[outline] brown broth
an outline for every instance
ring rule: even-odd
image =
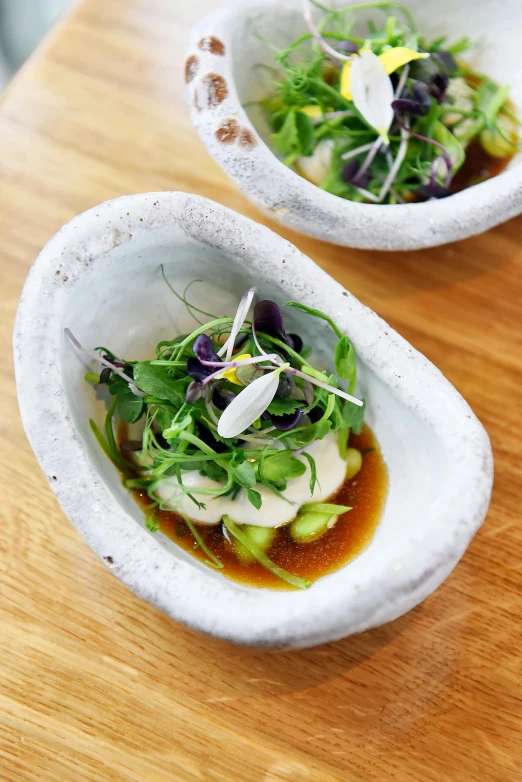
[[[511,155],[502,158],[490,156],[478,142],[473,142],[466,149],[466,155],[464,163],[455,176],[451,186],[451,192],[456,193],[494,177],[501,173],[509,163],[513,156]]]
[[[320,539],[311,543],[297,543],[290,537],[287,526],[279,528],[267,554],[279,566],[292,573],[313,581],[342,567],[358,555],[369,545],[381,517],[387,493],[388,483],[387,470],[380,450],[371,430],[365,425],[361,435],[351,435],[349,445],[360,450],[364,456],[361,469],[353,479],[345,481],[342,487],[331,497],[331,501],[352,507],[352,511],[340,516],[335,526]],[[198,524],[197,529],[208,547],[223,563],[222,573],[225,577],[248,586],[276,589],[294,589],[290,586],[256,562],[247,564],[241,563],[234,553],[232,547],[223,535],[221,525],[212,526]],[[195,540],[182,518],[173,511],[159,511],[158,522],[161,531],[183,549],[202,562],[206,561],[205,555],[195,545]],[[147,495],[142,492],[134,491],[136,499],[141,506],[146,508],[149,502]]]

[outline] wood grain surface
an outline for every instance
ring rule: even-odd
[[[279,655],[238,648],[187,631],[129,593],[94,556],[61,513],[25,439],[17,409],[10,344],[13,317],[24,279],[40,248],[64,222],[95,203],[126,193],[174,188],[202,194],[264,222],[207,155],[191,126],[184,103],[182,67],[187,30],[216,0],[84,0],[48,39],[11,84],[0,107],[1,440],[0,453],[3,494],[0,510],[0,779],[4,782],[193,782],[333,782],[512,782],[522,779],[522,586],[520,489],[522,473],[521,387],[522,383],[522,219],[517,219],[478,238],[437,249],[406,254],[382,254],[338,248],[273,227],[294,242],[429,357],[468,400],[491,434],[496,462],[496,481],[490,514],[464,558],[447,582],[421,606],[388,626],[318,649]]]

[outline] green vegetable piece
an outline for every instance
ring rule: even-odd
[[[307,503],[300,508],[300,513],[305,513],[309,512],[341,515],[353,509],[349,506],[338,505],[334,503]]]
[[[270,547],[274,539],[276,532],[276,528],[269,528],[250,525],[243,525],[239,528],[248,539],[252,543],[262,551],[266,553]],[[233,548],[235,553],[243,564],[247,564],[256,561],[254,554],[241,543],[238,539],[234,538],[233,543]]]
[[[319,539],[334,525],[338,518],[336,514],[315,512],[310,511],[308,512],[300,513],[290,525],[289,532],[292,538],[299,543],[309,543]]]
[[[301,589],[309,588],[312,585],[310,581],[288,572],[278,566],[252,541],[244,533],[226,514],[223,518],[223,523],[230,534],[245,546],[245,547],[261,565],[277,576],[291,585]]]
[[[346,458],[347,468],[346,479],[349,480],[353,478],[360,470],[362,466],[362,455],[360,451],[356,449],[352,448],[348,448],[346,452]]]
[[[453,133],[441,122],[437,121],[434,126],[433,138],[447,149],[451,158],[453,175],[457,172],[465,161],[466,154],[461,144]]]
[[[262,467],[262,475],[264,480],[272,482],[276,482],[287,479],[300,477],[306,470],[306,465],[292,454],[292,450],[285,450],[264,459]]]
[[[100,375],[95,373],[90,372],[86,372],[88,373],[85,373],[84,378],[87,382],[94,384],[98,384],[100,381]]]

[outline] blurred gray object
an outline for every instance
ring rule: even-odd
[[[42,38],[71,0],[0,0],[0,90],[4,87],[10,77],[20,66],[31,53]]]

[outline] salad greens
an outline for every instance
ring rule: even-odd
[[[271,45],[278,71],[272,95],[261,103],[271,124],[273,145],[283,156],[285,163],[326,191],[353,201],[392,204],[450,196],[454,177],[466,161],[470,145],[480,145],[485,155],[502,160],[517,152],[519,122],[508,97],[509,87],[502,87],[487,76],[475,73],[459,56],[473,45],[467,36],[450,44],[444,36],[430,42],[416,29],[411,13],[400,3],[387,0],[360,3],[337,9],[329,8],[314,0],[304,0],[304,14],[309,30],[280,51]],[[323,13],[318,23],[311,14],[313,5]]]
[[[283,499],[289,481],[303,475],[310,468],[310,495],[318,480],[315,459],[303,448],[331,433],[337,434],[341,457],[346,458],[349,432],[361,433],[364,416],[364,403],[353,396],[356,383],[355,351],[350,340],[326,314],[293,301],[284,305],[326,322],[338,339],[334,355],[335,374],[318,370],[307,361],[311,351],[298,334],[287,333],[281,309],[271,300],[257,301],[250,319],[248,315],[256,290],[246,291],[234,317],[215,317],[194,307],[169,286],[199,323],[193,332],[158,342],[154,357],[144,362],[122,357],[102,346],[86,353],[101,363],[102,371],[86,373],[87,382],[104,385],[112,397],[102,431],[92,419],[89,424],[101,448],[123,474],[125,487],[145,493],[150,501],[146,525],[151,532],[159,529],[158,510],[174,509],[157,491],[165,479],[173,476],[183,495],[201,509],[211,498],[226,495],[233,499],[244,489],[250,502],[258,511],[262,506],[261,485]],[[307,581],[280,569],[265,553],[274,535],[259,528],[238,525],[226,517],[222,523],[240,556],[254,559],[293,586],[309,586]],[[316,539],[349,508],[324,502],[308,508],[320,530],[300,536],[302,541]],[[128,424],[141,423],[141,439],[117,443],[114,427],[115,415]],[[221,568],[222,564],[206,545],[195,524],[183,513],[183,518],[210,567]],[[196,471],[216,482],[208,487],[184,486],[185,471]],[[78,348],[84,350],[67,328],[65,333]],[[200,315],[211,319],[201,323]]]

